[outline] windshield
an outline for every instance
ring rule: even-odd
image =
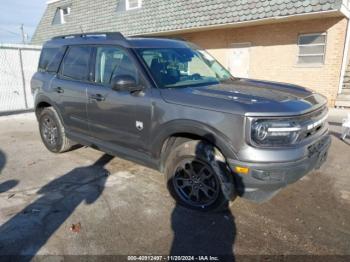
[[[183,87],[196,85],[201,86],[199,85],[217,84],[228,79],[232,78],[231,74],[216,61],[213,57],[203,50],[187,48],[147,48],[145,49],[137,49],[137,51],[148,67],[154,79],[161,88],[166,88]]]

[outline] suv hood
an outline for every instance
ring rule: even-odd
[[[268,116],[295,115],[307,113],[321,107],[327,103],[326,98],[309,90],[299,86],[288,84],[248,79],[233,79],[220,84],[196,87],[174,88],[162,89],[161,94],[164,100],[169,103],[206,109],[249,116]]]

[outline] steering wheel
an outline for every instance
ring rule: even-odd
[[[200,80],[202,78],[200,74],[196,73],[192,75],[191,74],[191,79],[194,80]]]

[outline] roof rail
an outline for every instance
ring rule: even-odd
[[[187,42],[188,40],[184,39],[186,38],[178,37],[169,36],[149,35],[136,35],[134,36],[129,36],[129,38],[157,38],[164,39],[175,40]]]
[[[84,38],[98,36],[104,36],[108,39],[112,40],[116,40],[127,41],[125,37],[119,32],[89,32],[85,33],[73,34],[57,36],[52,38],[54,40],[58,39],[75,38]]]

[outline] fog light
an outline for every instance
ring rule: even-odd
[[[240,174],[244,174],[245,175],[249,173],[249,168],[245,167],[236,166],[235,168],[235,172]]]

